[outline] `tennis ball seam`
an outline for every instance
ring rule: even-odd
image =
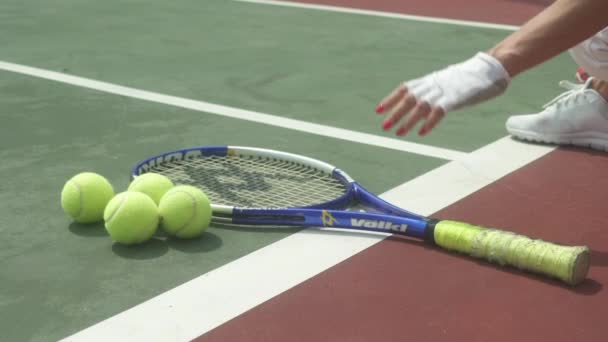
[[[179,228],[173,233],[176,235],[186,228],[192,221],[196,216],[197,212],[196,199],[193,195],[186,191],[178,190],[173,192],[169,195],[172,195],[182,193],[186,194],[192,201],[192,208],[193,206],[192,214],[188,220]]]
[[[82,214],[84,214],[83,209],[84,205],[83,201],[83,197],[82,190],[79,184],[74,180],[69,180],[68,183],[72,185],[77,189],[79,198],[79,204],[78,213],[75,217],[75,219],[80,219]]]
[[[128,194],[124,194],[121,199],[117,207],[109,216],[106,221],[106,223],[110,224],[112,220],[118,213],[123,206],[128,196]]]

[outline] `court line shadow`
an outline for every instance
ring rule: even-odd
[[[94,223],[90,224],[84,224],[76,222],[72,222],[68,227],[69,231],[76,235],[87,237],[108,237],[108,234],[104,226],[103,222]]]
[[[387,240],[400,242],[420,247],[439,253],[449,253],[451,256],[472,262],[484,267],[491,268],[496,271],[509,273],[515,276],[521,276],[542,282],[548,285],[557,287],[582,295],[594,295],[602,291],[603,285],[594,279],[588,278],[576,286],[570,286],[559,280],[538,274],[520,270],[514,267],[504,267],[486,260],[472,257],[462,253],[452,252],[443,249],[437,246],[432,246],[423,241],[410,239],[411,238],[396,236],[389,236]]]
[[[169,237],[166,239],[166,243],[170,248],[186,253],[203,253],[212,251],[217,249],[221,247],[223,243],[222,239],[217,235],[211,232],[206,231],[200,237],[189,239],[181,239],[173,237]]]
[[[124,258],[138,260],[147,260],[157,258],[167,253],[169,249],[168,244],[164,241],[155,237],[144,243],[135,245],[125,245],[115,242],[112,246],[112,251],[116,254]]]

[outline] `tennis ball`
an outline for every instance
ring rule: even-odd
[[[112,239],[117,242],[127,245],[137,244],[145,242],[151,238],[158,228],[159,218],[158,208],[154,201],[147,195],[143,193],[134,191],[126,191],[120,193],[113,197],[105,208],[104,215],[105,227]]]
[[[83,172],[74,176],[65,183],[61,193],[61,204],[63,211],[75,221],[81,223],[92,223],[102,221],[104,209],[114,195],[114,189],[108,180],[99,174],[91,172]]]
[[[187,185],[178,185],[169,190],[161,199],[159,205],[159,211],[161,218],[160,227],[171,236],[187,239],[201,236],[206,230],[210,224],[212,211],[209,199],[203,191],[193,186]]]
[[[141,192],[146,194],[158,205],[161,197],[171,188],[174,186],[173,182],[167,177],[163,175],[155,173],[147,173],[136,177],[130,184],[128,188],[129,191],[136,191]]]

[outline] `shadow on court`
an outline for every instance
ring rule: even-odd
[[[221,247],[223,243],[220,237],[217,235],[208,231],[200,237],[191,239],[187,239],[169,238],[165,240],[169,248],[177,250],[186,253],[203,253],[210,252],[217,249]]]
[[[130,259],[143,260],[158,258],[167,253],[170,248],[184,253],[205,253],[213,251],[220,248],[223,244],[221,238],[217,235],[211,232],[207,231],[199,237],[190,239],[181,239],[168,236],[163,230],[159,228],[152,238],[148,241],[142,244],[128,246],[117,243],[112,243],[112,251],[119,256]],[[79,236],[95,238],[99,237],[110,238],[102,223],[84,224],[73,222],[68,226],[68,230],[74,234]]]
[[[69,231],[76,235],[86,237],[108,237],[108,234],[102,222],[98,223],[90,224],[84,224],[73,222],[68,227]]]
[[[608,251],[604,251],[592,250],[591,253],[591,265],[593,266],[604,267],[608,266]]]
[[[576,286],[572,287],[565,284],[559,280],[550,278],[545,276],[519,270],[513,267],[503,267],[485,260],[473,257],[460,253],[451,252],[438,247],[432,246],[422,241],[415,240],[395,236],[391,236],[386,240],[394,241],[419,247],[439,253],[448,253],[451,257],[455,257],[470,262],[474,262],[480,266],[490,268],[494,271],[508,273],[514,276],[521,277],[526,277],[545,284],[565,289],[574,293],[585,295],[593,295],[598,293],[603,290],[603,285],[595,280],[590,278],[585,279],[583,282]],[[596,254],[592,251],[591,260],[591,265],[595,266],[597,262],[607,263],[608,253],[604,253],[599,259],[594,261]]]
[[[163,239],[156,236],[147,242],[140,245],[127,246],[115,242],[112,246],[113,252],[122,257],[133,259],[151,259],[160,257],[165,254],[171,249],[190,254],[199,253],[206,253],[220,248],[223,244],[221,238],[216,234],[209,232],[205,232],[200,237],[189,239],[181,239],[172,237],[168,237]]]
[[[169,249],[168,244],[163,240],[156,238],[152,238],[152,239],[142,244],[134,245],[129,246],[120,244],[115,242],[112,246],[112,251],[116,254],[122,257],[130,259],[139,260],[145,260],[157,258],[167,253]]]

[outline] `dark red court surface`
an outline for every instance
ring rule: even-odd
[[[585,244],[592,248],[592,264],[588,279],[576,288],[567,287],[556,281],[494,266],[482,261],[460,256],[403,239],[391,238],[380,243],[200,337],[199,341],[507,341],[607,341],[608,331],[608,291],[603,284],[608,284],[608,154],[565,149],[556,151],[438,213],[439,217],[462,220],[478,224],[510,229],[531,236],[568,244]]]
[[[296,2],[328,5],[390,12],[455,19],[479,21],[513,25],[520,25],[555,1],[551,0],[301,0],[291,1]]]

